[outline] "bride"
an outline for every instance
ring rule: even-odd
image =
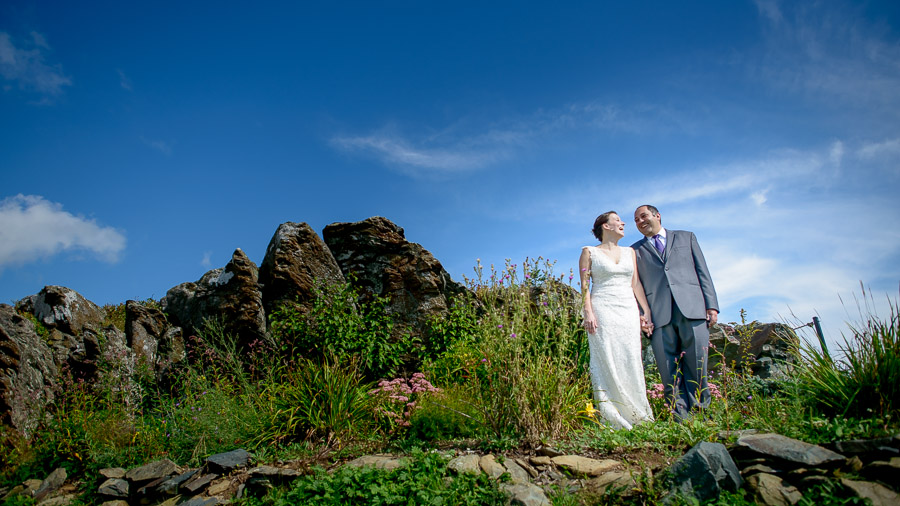
[[[638,276],[634,251],[630,247],[618,247],[618,242],[624,235],[624,223],[615,212],[611,211],[600,215],[594,222],[593,233],[601,243],[597,246],[584,246],[579,262],[584,309],[584,322],[588,335],[590,355],[590,373],[593,386],[593,396],[599,413],[607,424],[617,429],[630,429],[640,422],[654,420],[646,394],[645,380],[641,358],[641,331],[652,332],[652,321],[649,305]]]

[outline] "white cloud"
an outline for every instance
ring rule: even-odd
[[[125,247],[126,240],[123,234],[113,228],[98,225],[95,220],[72,214],[63,210],[61,204],[50,202],[40,196],[26,196],[20,194],[0,201],[0,266],[26,263],[42,257],[48,257],[64,251],[90,251],[106,262],[115,262]]]
[[[416,135],[406,135],[390,124],[371,134],[336,136],[331,139],[331,145],[339,150],[371,156],[394,169],[412,176],[426,176],[445,175],[483,169],[518,156],[542,143],[552,142],[552,138],[574,131],[602,131],[641,135],[656,132],[678,131],[683,133],[692,131],[693,127],[677,114],[665,108],[644,104],[626,108],[613,104],[590,102],[579,104],[571,104],[557,109],[537,111],[528,117],[502,120],[462,132],[469,122],[461,121],[443,130]]]
[[[120,85],[122,88],[128,91],[133,91],[132,81],[125,74],[122,70],[118,69],[117,73],[119,77]]]
[[[149,139],[143,136],[140,136],[140,140],[146,145],[161,152],[163,154],[169,156],[172,154],[172,148],[171,144],[165,141]]]
[[[16,47],[8,33],[0,31],[0,75],[6,80],[18,84],[20,89],[39,93],[48,97],[62,94],[65,86],[70,86],[72,83],[70,78],[64,74],[60,64],[45,64],[45,57],[50,48],[46,40],[40,33],[32,32],[32,38],[31,47]]]
[[[764,21],[765,53],[754,65],[756,72],[775,86],[819,95],[831,99],[836,98],[849,103],[868,103],[890,114],[886,106],[893,106],[900,98],[900,43],[880,26],[868,23],[854,4],[791,2],[778,2],[774,0],[757,0],[757,6]]]
[[[211,256],[212,252],[210,251],[206,251],[203,255],[202,259],[200,263],[201,266],[208,268],[211,266]]]
[[[900,155],[900,138],[896,138],[880,142],[867,143],[860,148],[857,152],[857,156],[862,159],[868,160],[895,157]]]

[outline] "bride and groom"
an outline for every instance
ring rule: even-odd
[[[595,220],[593,232],[601,244],[583,248],[579,262],[586,329],[588,333],[590,356],[590,371],[597,411],[611,427],[631,429],[634,424],[654,419],[647,397],[641,357],[641,331],[651,336],[651,344],[664,387],[665,399],[678,421],[688,417],[691,412],[709,406],[710,398],[707,377],[708,326],[717,323],[718,305],[715,290],[704,258],[693,232],[663,229],[658,208],[642,204],[634,213],[635,224],[644,237],[629,248],[617,246],[624,233],[625,224],[614,211],[602,214]]]

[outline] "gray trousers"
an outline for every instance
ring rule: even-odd
[[[706,320],[689,319],[685,318],[673,300],[672,305],[672,317],[669,323],[661,327],[655,328],[651,338],[651,344],[664,387],[665,399],[670,406],[674,406],[676,416],[682,418],[688,416],[691,410],[709,407],[711,398],[707,377],[707,368],[709,341],[709,332]]]

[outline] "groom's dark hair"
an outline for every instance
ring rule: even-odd
[[[641,207],[646,207],[651,213],[652,214],[656,216],[659,216],[659,211],[655,206],[647,204],[645,204],[637,207],[638,210]]]

